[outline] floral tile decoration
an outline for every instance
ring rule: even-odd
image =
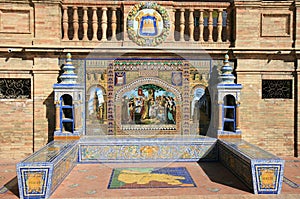
[[[176,188],[197,187],[189,173],[185,167],[168,167],[164,168],[114,168],[112,172],[111,178],[107,189],[127,189],[148,188]]]

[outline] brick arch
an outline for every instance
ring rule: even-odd
[[[127,92],[133,89],[134,88],[141,86],[145,84],[153,84],[159,86],[163,88],[167,91],[172,92],[175,96],[177,100],[175,101],[182,101],[182,97],[180,92],[178,89],[167,82],[162,80],[158,78],[150,77],[142,77],[144,78],[139,78],[128,84],[124,86],[117,91],[115,95],[115,100],[116,102],[120,101],[122,96]]]

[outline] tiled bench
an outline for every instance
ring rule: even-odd
[[[218,141],[218,145],[219,161],[224,165],[230,170],[251,189],[253,190],[255,194],[280,194],[283,178],[284,164],[284,160],[281,159],[241,139],[223,139]]]
[[[217,142],[217,138],[210,138],[202,136],[178,136],[146,138],[139,138],[131,137],[133,138],[109,137],[103,137],[99,138],[90,136],[89,137],[81,138],[79,142],[79,163],[105,163],[112,162],[116,163],[133,162],[142,162],[169,161],[167,162],[174,161],[183,162],[188,161],[197,162],[199,159],[204,158],[208,159],[214,157],[207,157],[208,152],[214,148]]]
[[[77,141],[52,141],[44,147],[27,158],[21,162],[17,164],[17,174],[19,190],[20,194],[20,198],[31,199],[44,198],[48,198],[69,173],[73,168],[77,162],[78,154],[78,150]]]

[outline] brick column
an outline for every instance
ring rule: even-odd
[[[57,82],[57,79],[60,68],[58,66],[58,62],[57,58],[35,58],[34,61],[35,64],[33,68],[33,103],[34,101],[33,107],[34,111],[33,115],[34,121],[33,127],[34,131],[33,133],[34,149],[35,152],[43,146],[47,144],[49,138],[52,137],[56,126],[54,118],[55,118],[55,106],[53,103],[54,100],[53,95],[53,84]]]

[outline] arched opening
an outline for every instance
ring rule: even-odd
[[[210,96],[208,88],[202,85],[200,85],[193,89],[191,104],[191,115],[192,125],[196,126],[195,127],[194,131],[195,130],[201,135],[207,135],[207,132],[209,128],[211,117],[211,112],[210,107],[211,109],[211,103]]]
[[[231,95],[226,95],[223,100],[224,100],[223,109],[223,127],[223,131],[235,132],[236,128],[236,106],[235,97]]]
[[[65,94],[60,97],[60,129],[62,133],[73,133],[74,131],[74,113],[73,100],[71,95]]]
[[[86,131],[87,135],[95,135],[99,133],[99,132],[103,132],[107,130],[106,129],[107,114],[106,93],[104,89],[101,85],[92,85],[87,89],[86,100]]]

